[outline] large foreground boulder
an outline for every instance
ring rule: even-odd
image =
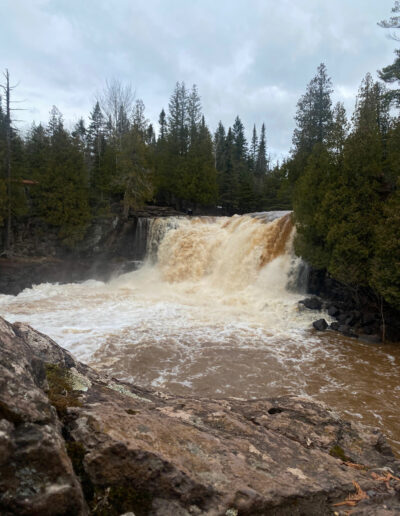
[[[344,514],[351,509],[352,514],[399,514],[400,467],[382,435],[377,430],[358,427],[342,420],[321,404],[299,397],[254,400],[185,398],[148,391],[101,375],[79,362],[50,339],[24,324],[10,324],[0,319],[0,513],[32,515],[118,515],[130,512],[136,515],[174,516],[205,515],[211,516],[280,515],[315,515]]]

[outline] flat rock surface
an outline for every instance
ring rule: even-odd
[[[0,514],[78,514],[117,515],[132,512],[136,515],[178,516],[183,515],[325,515],[336,514],[400,514],[400,464],[394,457],[382,434],[375,429],[360,427],[342,420],[323,405],[305,398],[293,397],[254,400],[189,398],[172,396],[142,389],[101,375],[79,362],[50,339],[24,324],[10,324],[0,319]]]

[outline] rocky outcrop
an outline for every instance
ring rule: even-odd
[[[169,207],[148,206],[131,214],[128,218],[123,218],[118,208],[112,214],[94,219],[87,229],[84,239],[75,245],[73,249],[67,247],[60,241],[58,229],[34,218],[14,223],[13,234],[14,238],[12,252],[0,257],[0,294],[16,295],[26,288],[31,288],[33,284],[48,283],[67,283],[95,279],[107,282],[111,276],[134,270],[145,257],[149,222],[152,218],[185,215]]]
[[[1,319],[0,324],[0,483],[0,513],[4,515],[13,514],[26,515],[85,514],[85,505],[81,487],[68,456],[62,433],[62,425],[45,391],[47,389],[45,363],[39,359],[34,350],[25,340],[17,336],[16,329]]]
[[[68,258],[64,259],[52,258],[34,258],[14,257],[12,258],[0,258],[0,294],[17,295],[25,289],[43,283],[68,283],[84,281],[90,279],[96,279],[100,281],[108,281],[112,276],[135,270],[139,263],[133,260],[115,259],[102,259],[96,260],[90,259]]]
[[[306,299],[300,301],[299,303],[304,305],[307,308],[313,310],[321,310],[322,308],[322,302],[319,298],[315,297],[310,297],[312,298],[304,298]]]
[[[377,297],[371,289],[364,287],[357,288],[340,283],[324,271],[310,268],[308,277],[307,292],[315,296],[304,300],[300,303],[310,309],[324,309],[329,315],[337,320],[330,324],[330,330],[338,331],[345,335],[371,343],[380,343],[383,339],[393,342],[400,342],[400,312]],[[319,301],[321,307],[317,308],[317,300]]]
[[[177,516],[202,515],[214,516],[277,515],[316,515],[343,514],[352,508],[352,514],[398,514],[400,510],[400,468],[384,438],[377,430],[359,427],[342,420],[323,405],[300,397],[252,400],[232,399],[209,399],[178,397],[145,390],[101,375],[79,362],[49,338],[23,324],[10,324],[0,319],[0,513],[6,515],[88,514],[113,516],[131,512],[136,515]]]

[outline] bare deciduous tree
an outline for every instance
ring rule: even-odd
[[[103,91],[99,96],[98,101],[110,127],[115,136],[120,136],[129,130],[130,120],[134,106],[135,94],[130,84],[124,84],[114,78],[113,80],[107,81]]]

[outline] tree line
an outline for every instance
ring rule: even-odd
[[[209,206],[219,206],[224,214],[241,213],[269,208],[268,189],[269,162],[267,155],[266,133],[264,123],[258,136],[255,125],[250,146],[246,140],[244,125],[238,116],[227,131],[221,122],[213,136],[207,126],[196,85],[189,90],[183,82],[177,83],[170,99],[167,111],[161,110],[157,134],[145,114],[145,106],[141,100],[135,98],[130,86],[115,81],[108,83],[90,113],[86,124],[82,117],[70,132],[66,127],[62,113],[53,105],[47,125],[34,123],[26,135],[21,135],[14,127],[4,102],[0,102],[0,225],[28,217],[36,217],[59,229],[60,238],[66,244],[72,246],[82,239],[91,218],[121,210],[125,217],[148,202],[169,205],[181,210]],[[11,142],[7,148],[7,136]]]
[[[352,117],[348,121],[343,104],[331,105],[332,84],[324,64],[320,65],[316,75],[307,86],[307,90],[298,103],[291,156],[284,165],[293,203],[297,232],[295,243],[296,251],[316,268],[327,270],[334,278],[357,289],[364,287],[370,288],[380,300],[400,309],[400,120],[395,109],[400,107],[400,89],[387,89],[386,83],[393,84],[400,80],[400,55],[397,49],[395,62],[379,71],[380,81],[375,81],[368,73],[361,83]],[[396,2],[392,12],[397,14],[388,21],[381,22],[381,26],[389,28],[400,28],[400,2]]]

